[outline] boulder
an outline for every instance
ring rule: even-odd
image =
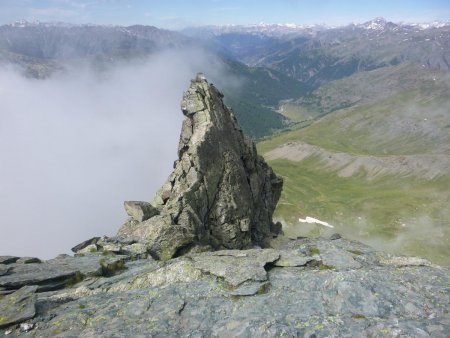
[[[125,201],[124,203],[124,207],[128,215],[138,222],[142,222],[158,214],[159,214],[159,210],[151,205],[150,203],[141,201]]]
[[[76,253],[90,245],[96,244],[100,239],[100,237],[94,237],[89,239],[88,239],[73,247],[71,250]]]
[[[16,262],[20,257],[14,256],[0,256],[0,264],[11,264]]]
[[[214,250],[229,249],[244,249],[257,245],[266,248],[270,239],[281,230],[279,226],[273,224],[272,215],[281,193],[283,182],[257,153],[255,144],[243,134],[232,111],[224,105],[221,93],[200,74],[199,74],[184,94],[180,107],[185,117],[182,127],[178,150],[178,159],[175,163],[174,170],[165,183],[159,190],[151,203],[160,213],[145,220],[142,202],[126,202],[126,208],[133,221],[127,221],[119,231],[118,237],[135,236],[148,246],[150,254],[155,258],[164,260],[184,254],[198,247],[209,247]]]
[[[18,264],[24,264],[37,263],[41,263],[41,260],[39,258],[35,257],[21,257],[15,262]]]
[[[98,244],[90,244],[85,247],[75,252],[79,255],[82,255],[86,254],[93,253],[97,252],[99,248],[97,245]]]

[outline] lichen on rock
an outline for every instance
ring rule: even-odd
[[[199,73],[184,95],[181,104],[181,109],[186,118],[183,122],[178,149],[178,159],[175,163],[173,172],[157,193],[151,204],[160,213],[144,221],[131,220],[119,230],[118,237],[134,236],[147,245],[153,257],[164,260],[183,254],[194,248],[229,249],[244,249],[256,245],[266,248],[269,240],[274,234],[272,215],[281,193],[283,182],[257,153],[255,145],[251,139],[244,135],[232,111],[223,104],[223,95]]]
[[[0,300],[0,328],[12,325],[34,317],[36,311],[35,307],[36,297],[35,293],[38,287],[36,286],[23,286],[23,287],[11,294],[6,296]]]

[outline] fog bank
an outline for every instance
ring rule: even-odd
[[[150,200],[167,177],[177,156],[176,152],[183,116],[179,107],[182,94],[197,71],[204,71],[209,78],[224,79],[220,62],[198,51],[171,51],[154,55],[144,62],[123,63],[100,73],[85,67],[79,67],[45,80],[27,79],[11,68],[0,68],[0,255],[24,255],[50,258],[60,253],[67,253],[72,246],[92,236],[114,235],[127,216],[123,208],[123,200]]]

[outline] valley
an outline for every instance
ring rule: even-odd
[[[285,221],[287,236],[299,236],[323,235],[335,232],[343,233],[348,237],[394,253],[424,256],[440,264],[448,265],[450,253],[450,131],[450,84],[448,72],[424,67],[414,63],[406,62],[402,64],[359,73],[339,80],[331,81],[299,99],[281,103],[279,111],[294,122],[290,129],[268,138],[258,144],[258,149],[276,171],[283,176],[287,183],[275,215]],[[299,223],[297,219],[308,215],[335,224],[335,229]]]

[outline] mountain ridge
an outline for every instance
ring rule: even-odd
[[[355,73],[399,64],[405,61],[411,61],[423,64],[427,67],[449,70],[449,54],[448,38],[450,25],[437,23],[425,25],[411,24],[396,24],[383,19],[375,19],[362,24],[355,24],[314,31],[310,29],[301,30],[296,33],[276,36],[261,32],[257,33],[248,32],[237,29],[231,32],[218,33],[214,35],[203,34],[210,43],[211,48],[215,48],[224,51],[238,60],[252,66],[263,66],[274,69],[296,79],[314,89],[327,82],[349,76]],[[253,43],[251,48],[247,48],[249,42]]]
[[[211,25],[202,26],[186,27],[180,31],[184,33],[195,36],[200,33],[208,32],[217,35],[228,33],[253,33],[276,36],[304,33],[313,33],[322,30],[326,30],[347,27],[358,27],[362,28],[380,30],[384,29],[387,25],[391,27],[417,27],[421,29],[436,28],[441,28],[450,25],[450,22],[442,21],[420,22],[422,23],[410,22],[399,22],[395,23],[380,17],[368,21],[360,23],[351,23],[339,25],[315,24],[283,23],[271,23],[239,24]]]

